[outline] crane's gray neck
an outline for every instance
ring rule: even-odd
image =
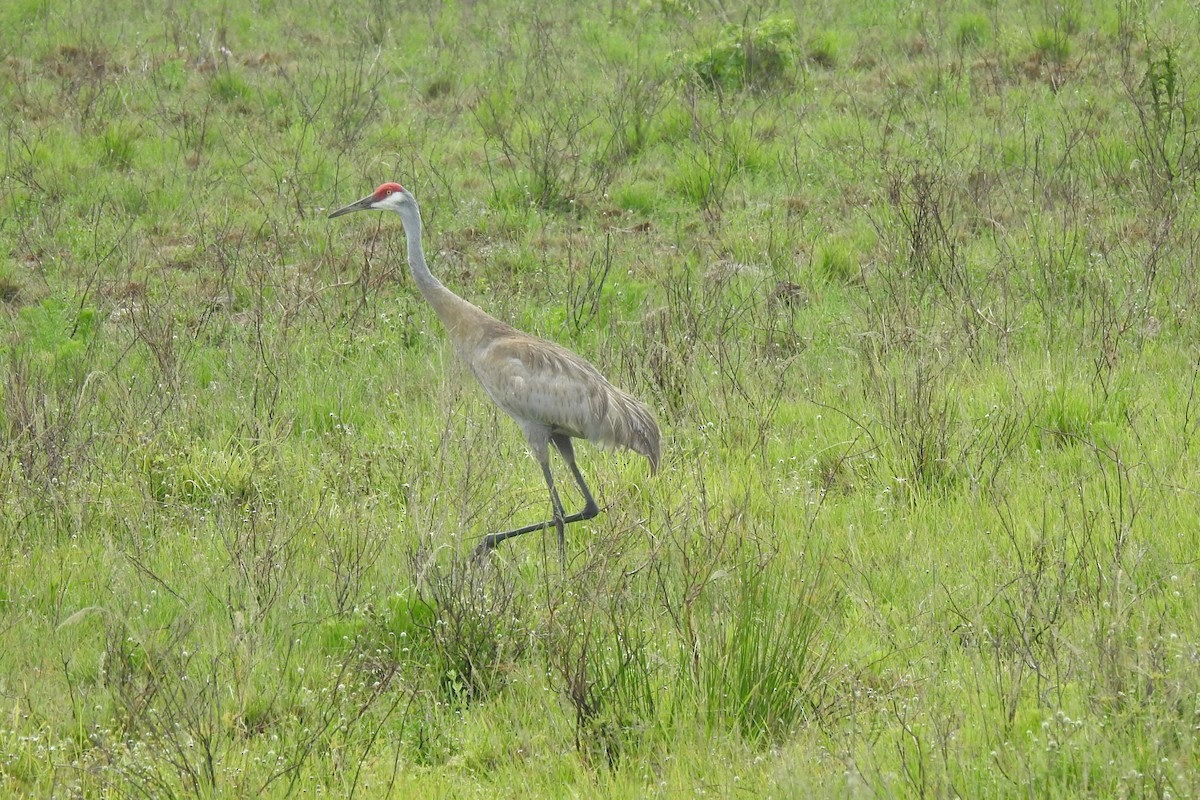
[[[417,287],[439,317],[456,347],[461,353],[465,353],[479,337],[486,333],[491,319],[479,309],[444,286],[429,270],[424,255],[422,241],[422,223],[418,206],[414,201],[395,209],[401,218],[405,230],[410,269]]]
[[[436,304],[429,294],[431,290],[435,292],[439,290],[448,291],[429,270],[423,253],[422,234],[422,223],[419,208],[414,200],[396,210],[402,221],[406,236],[408,259],[414,279],[422,293],[436,308]]]

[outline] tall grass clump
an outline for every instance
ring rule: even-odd
[[[728,25],[712,43],[703,49],[689,53],[685,58],[686,67],[707,87],[721,90],[767,89],[785,80],[789,69],[796,63],[798,27],[794,19],[787,17],[768,17],[754,25]]]
[[[830,622],[837,614],[836,602],[823,569],[805,558],[791,575],[777,559],[765,565],[743,564],[708,588],[716,595],[708,623],[699,631],[691,668],[702,714],[710,730],[727,730],[755,745],[782,740],[804,722],[818,716],[825,702],[831,655],[829,644]]]
[[[418,581],[418,593],[393,607],[394,618],[388,625],[408,638],[409,657],[434,677],[437,688],[449,701],[458,702],[485,700],[503,688],[506,673],[521,656],[528,643],[523,600],[517,593],[514,578],[487,564],[451,555],[438,560],[435,552],[420,548],[410,554],[409,564]]]
[[[990,26],[986,17],[981,14],[967,14],[960,17],[955,21],[953,35],[956,46],[960,49],[964,50],[977,47],[986,41]]]
[[[93,366],[100,327],[97,310],[89,306],[73,309],[60,299],[50,298],[39,304],[22,307],[18,314],[18,333],[0,351],[3,361],[3,418],[8,455],[18,463],[25,478],[39,482],[55,482],[65,470],[82,467],[79,460],[89,448],[92,437],[87,425],[91,414],[89,399],[95,392]]]

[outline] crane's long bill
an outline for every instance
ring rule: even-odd
[[[330,213],[328,218],[331,219],[351,212],[370,209],[375,199],[375,195],[370,195],[360,200],[340,208]]]

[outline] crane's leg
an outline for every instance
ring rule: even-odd
[[[565,515],[560,498],[557,491],[549,464],[548,444],[550,436],[548,432],[526,430],[526,436],[529,442],[531,453],[540,464],[549,491],[554,518],[548,521],[487,535],[475,550],[475,555],[479,556],[489,551],[506,539],[537,530],[542,530],[551,525],[555,527],[559,542],[560,555],[565,563],[565,539],[564,535]]]
[[[585,502],[584,509],[568,518],[565,522],[572,522],[594,518],[599,513],[599,509],[576,463],[571,438],[563,434],[553,434],[551,439],[570,469],[578,485]]]
[[[546,483],[550,493],[553,511],[553,519],[487,535],[475,550],[474,555],[479,556],[488,552],[507,539],[527,533],[544,529],[552,525],[556,528],[561,558],[565,564],[565,540],[564,529],[565,525],[593,518],[599,513],[599,508],[595,502],[576,464],[570,437],[560,434],[554,434],[550,437],[568,465],[584,497],[585,506],[580,512],[566,516],[549,467],[548,452],[544,449],[535,448],[534,453],[542,468]]]

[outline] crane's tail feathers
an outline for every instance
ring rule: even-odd
[[[643,403],[619,390],[611,392],[605,428],[596,439],[603,445],[627,448],[647,458],[650,463],[652,473],[657,472],[660,459],[660,430],[650,409]]]

